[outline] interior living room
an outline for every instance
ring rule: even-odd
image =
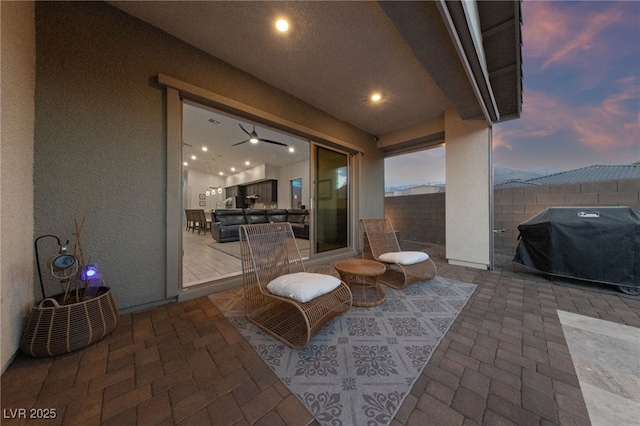
[[[296,232],[298,246],[305,258],[309,258],[309,202],[310,150],[308,141],[261,126],[257,126],[206,106],[192,102],[185,102],[183,106],[184,123],[183,132],[183,201],[184,211],[194,210],[199,214],[193,222],[185,214],[182,219],[184,228],[182,243],[184,253],[182,286],[188,287],[241,273],[238,222],[246,223],[245,211],[251,210],[253,215],[252,221],[289,221]],[[253,131],[259,139],[251,142]]]

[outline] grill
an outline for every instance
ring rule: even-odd
[[[519,225],[519,241],[513,261],[551,275],[615,285],[627,294],[640,294],[640,212],[628,207],[550,207]]]

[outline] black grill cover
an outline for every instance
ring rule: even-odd
[[[628,207],[550,207],[518,226],[520,233],[514,261],[526,266],[555,275],[633,287],[640,287],[640,212]]]

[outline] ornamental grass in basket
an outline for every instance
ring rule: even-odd
[[[73,253],[69,253],[67,248],[69,240],[64,245],[56,235],[45,235],[38,237],[34,242],[38,272],[43,299],[32,310],[20,344],[23,352],[34,357],[59,355],[85,347],[103,338],[115,328],[119,315],[110,287],[106,286],[95,264],[85,262],[81,241],[87,215],[86,211],[81,221],[74,219],[75,239]],[[57,252],[46,260],[45,265],[55,279],[59,280],[63,292],[51,297],[46,297],[39,256],[38,241],[46,237],[55,238],[58,245]]]

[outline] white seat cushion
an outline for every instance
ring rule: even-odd
[[[282,275],[268,283],[267,288],[272,294],[293,299],[303,303],[311,300],[314,298],[330,292],[339,286],[341,282],[338,278],[328,275],[315,273],[299,272],[290,274]]]
[[[399,252],[393,252],[385,253],[379,256],[378,259],[379,260],[386,263],[392,263],[402,265],[409,265],[425,261],[425,260],[429,259],[429,255],[423,252],[417,251],[403,251]]]

